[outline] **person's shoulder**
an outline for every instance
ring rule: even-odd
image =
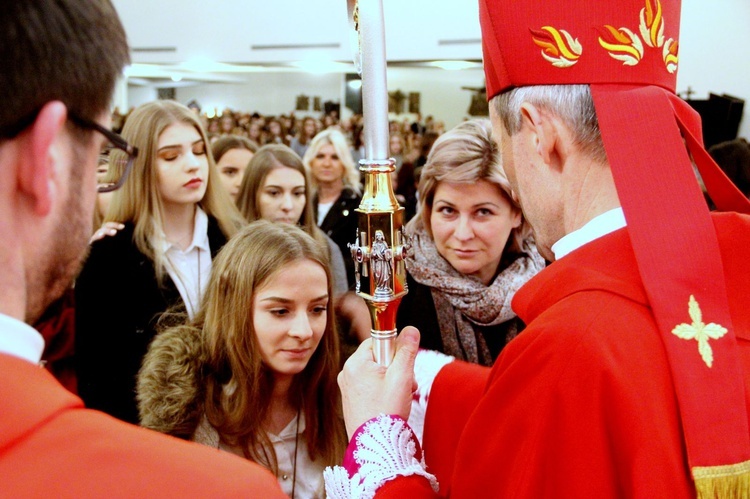
[[[67,411],[57,419],[58,430],[64,429],[67,442],[75,442],[59,452],[69,453],[70,462],[76,465],[79,480],[94,483],[103,490],[116,484],[122,487],[121,491],[125,495],[159,492],[182,497],[206,497],[210,496],[231,497],[239,496],[266,497],[283,497],[275,477],[267,470],[259,465],[222,451],[191,442],[184,441],[121,422],[95,411],[80,409]],[[130,476],[130,481],[121,478]]]
[[[337,250],[340,255],[343,255],[339,247],[335,241],[331,237],[318,227],[315,227],[316,233],[316,238],[321,238],[327,245],[333,255]]]
[[[162,331],[153,339],[146,354],[143,358],[137,380],[137,398],[142,426],[163,433],[189,439],[198,424],[203,407],[198,401],[204,381],[200,374],[206,361],[200,340],[201,329],[188,325],[178,325]],[[175,318],[183,322],[187,320],[186,316],[179,315]]]
[[[356,192],[352,188],[347,186],[343,190],[338,200],[349,203],[356,202],[358,205],[362,196]]]
[[[135,246],[133,241],[135,228],[133,222],[127,222],[122,229],[118,230],[114,235],[108,235],[91,243],[91,253],[107,253],[115,251],[127,251]]]
[[[743,236],[747,239],[750,238],[750,215],[733,212],[711,212],[712,219],[720,238],[724,235],[730,234],[734,237],[738,236]]]
[[[213,256],[224,246],[230,237],[224,233],[218,220],[212,215],[207,215],[208,222],[207,229],[207,235]]]

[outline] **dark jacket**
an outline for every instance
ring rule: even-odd
[[[138,416],[135,397],[136,376],[149,344],[156,333],[155,326],[161,314],[167,310],[184,306],[181,296],[169,275],[165,275],[162,288],[158,286],[153,261],[141,253],[133,243],[134,225],[129,223],[113,237],[106,237],[92,245],[91,252],[75,285],[76,319],[76,366],[79,394],[89,408],[101,410],[125,421],[138,424]],[[214,218],[209,217],[208,235],[212,258],[227,241]]]
[[[446,353],[444,348],[435,305],[430,287],[417,282],[407,272],[407,280],[408,292],[403,298],[398,308],[396,324],[399,331],[409,325],[416,327],[421,332],[420,343],[420,348],[428,349]],[[509,331],[513,337],[524,328],[523,322],[517,317],[500,324],[493,326],[475,327],[481,331],[494,361],[510,339],[507,338]]]
[[[340,248],[343,256],[347,274],[347,279],[350,289],[354,288],[355,279],[354,268],[354,263],[346,243],[354,243],[356,238],[358,219],[355,209],[359,207],[361,197],[349,188],[344,188],[341,194],[330,209],[320,227]],[[313,203],[316,219],[318,200],[316,195]]]

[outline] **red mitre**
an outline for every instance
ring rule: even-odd
[[[750,213],[750,203],[725,176],[703,148],[699,116],[674,93],[678,56],[680,5],[678,0],[618,0],[582,3],[577,0],[479,0],[488,99],[517,86],[589,83],[605,148],[645,288],[669,358],[679,404],[689,463],[699,498],[750,490],[750,435],[742,369],[729,310],[726,287],[716,233],[692,167],[688,149],[718,210]]]

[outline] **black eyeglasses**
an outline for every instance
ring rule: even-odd
[[[102,193],[115,191],[123,185],[129,174],[135,159],[138,154],[138,149],[127,142],[119,135],[94,122],[81,117],[73,113],[69,113],[68,118],[76,125],[85,129],[95,130],[105,136],[109,142],[105,147],[103,152],[105,156],[109,156],[109,168],[102,180],[98,180],[97,187],[97,192]],[[117,157],[118,152],[122,155],[126,155],[126,158]],[[119,151],[111,151],[113,148]]]

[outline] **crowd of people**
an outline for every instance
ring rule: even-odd
[[[128,159],[122,151],[110,149],[97,177],[100,190],[95,209],[95,234],[66,312],[73,308],[75,321],[67,323],[73,337],[74,388],[87,406],[125,421],[230,452],[263,465],[275,474],[283,491],[292,497],[324,497],[323,468],[339,463],[345,447],[344,421],[335,380],[345,360],[371,332],[371,318],[365,302],[355,292],[355,273],[349,245],[356,236],[363,178],[354,159],[357,149],[340,127],[330,126],[307,138],[302,156],[291,147],[275,140],[260,146],[244,135],[224,134],[212,141],[195,111],[175,101],[161,100],[140,105],[128,115],[120,135],[139,152]],[[524,328],[509,306],[515,291],[545,266],[517,203],[512,199],[488,119],[470,120],[441,135],[425,133],[432,150],[423,147],[415,158],[402,154],[398,132],[391,136],[398,171],[422,172],[418,185],[412,177],[414,205],[408,212],[406,231],[418,250],[407,261],[411,291],[399,310],[398,325],[415,324],[425,329],[423,347],[489,366],[508,342]]]
[[[392,364],[387,368],[374,362],[369,309],[355,291],[356,277],[351,255],[363,180],[356,166],[362,152],[361,116],[342,125],[332,113],[322,120],[226,113],[212,120],[170,99],[146,103],[115,119],[108,110],[118,75],[130,58],[124,31],[110,0],[14,2],[0,19],[0,85],[12,95],[0,113],[0,259],[7,266],[0,280],[0,496],[357,497],[746,497],[750,488],[750,439],[746,395],[750,380],[750,319],[745,302],[750,284],[750,202],[719,170],[699,141],[699,123],[674,92],[676,56],[662,35],[677,36],[679,1],[657,0],[658,17],[638,0],[586,7],[564,0],[566,24],[582,41],[551,25],[538,30],[538,13],[552,10],[546,2],[479,2],[491,119],[472,119],[444,132],[433,120],[390,124],[390,148],[397,168],[391,180],[406,209],[411,250],[405,254],[408,290],[396,315],[399,334]],[[641,11],[641,30],[607,28],[618,42],[642,35],[656,64],[625,68],[590,23],[631,24]],[[710,214],[693,171],[693,161],[718,211]],[[375,278],[388,273],[373,265]]]

